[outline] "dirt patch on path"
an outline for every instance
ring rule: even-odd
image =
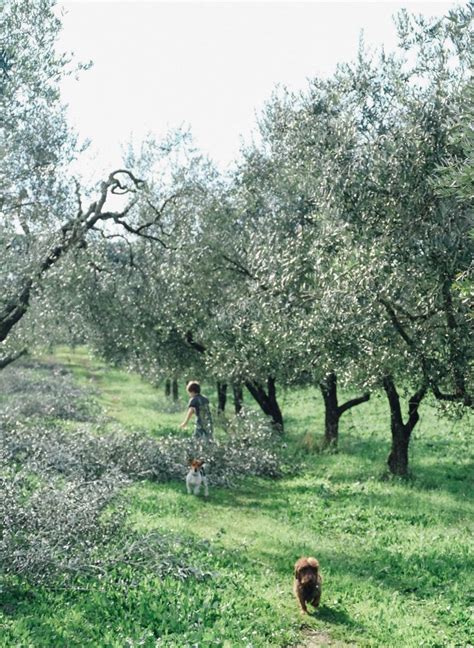
[[[332,639],[325,631],[305,630],[304,633],[304,640],[293,648],[323,648],[327,647],[338,648],[355,648],[355,644],[350,644],[336,639]]]

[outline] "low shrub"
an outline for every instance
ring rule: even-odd
[[[2,430],[2,448],[0,454],[4,462],[28,468],[31,472],[40,473],[48,472],[59,473],[70,478],[88,480],[98,479],[112,468],[130,479],[149,479],[159,481],[183,478],[187,471],[188,459],[203,457],[209,469],[209,480],[213,485],[229,486],[244,476],[278,477],[281,473],[277,448],[278,440],[275,436],[270,425],[258,413],[249,411],[236,418],[230,426],[225,438],[206,442],[192,438],[187,439],[172,437],[153,438],[141,433],[123,433],[120,429],[100,436],[95,427],[83,425],[73,430],[65,430],[57,423],[19,422],[7,417],[0,418]]]
[[[99,407],[92,397],[92,393],[78,387],[74,382],[72,375],[62,367],[54,364],[46,365],[30,361],[9,366],[6,370],[0,371],[0,394],[2,394],[2,412],[11,418],[19,420],[32,417],[50,417],[63,420],[84,421],[92,421],[98,419],[100,412]]]

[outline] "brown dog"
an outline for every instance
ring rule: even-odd
[[[306,602],[310,602],[316,609],[319,606],[322,589],[322,578],[319,571],[319,561],[313,557],[301,557],[295,564],[295,570],[294,593],[298,600],[302,613],[308,613]]]

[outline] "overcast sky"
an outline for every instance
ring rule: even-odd
[[[360,32],[364,30],[366,44],[376,47],[383,45],[389,51],[397,43],[391,16],[402,7],[427,15],[440,15],[458,3],[441,1],[409,2],[197,2],[112,2],[75,1],[59,3],[65,12],[60,47],[75,52],[78,60],[95,62],[92,69],[83,73],[78,81],[70,79],[63,83],[63,98],[69,105],[70,119],[82,138],[90,138],[89,167],[94,173],[108,171],[121,162],[120,145],[133,138],[139,141],[149,130],[161,137],[168,129],[184,125],[191,128],[197,144],[223,168],[238,154],[241,136],[247,139],[255,125],[255,117],[277,83],[296,89],[305,87],[307,77],[331,74],[337,63],[353,59],[357,50]]]

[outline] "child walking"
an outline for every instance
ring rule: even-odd
[[[187,385],[186,389],[190,398],[188,405],[188,409],[184,421],[180,424],[180,428],[184,429],[194,414],[196,418],[195,423],[194,437],[198,439],[209,440],[213,438],[213,425],[210,411],[208,398],[201,394],[201,388],[199,382],[195,381],[190,381]]]

